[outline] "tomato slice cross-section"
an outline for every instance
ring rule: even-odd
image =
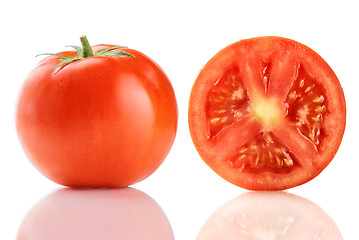
[[[192,88],[189,105],[189,125],[192,139],[201,157],[215,172],[228,181],[243,188],[254,190],[279,190],[298,186],[314,178],[330,163],[337,151],[344,133],[346,118],[346,108],[343,90],[334,72],[324,60],[310,48],[293,40],[279,37],[260,37],[240,41],[228,46],[215,55],[202,69]]]

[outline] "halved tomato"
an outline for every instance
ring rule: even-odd
[[[214,56],[201,71],[192,88],[189,105],[189,127],[195,147],[205,162],[218,174],[226,180],[238,186],[252,190],[279,190],[298,186],[314,178],[330,163],[339,148],[344,132],[346,120],[346,108],[343,90],[333,70],[316,52],[300,43],[286,38],[269,36],[254,38],[240,41],[226,47]]]

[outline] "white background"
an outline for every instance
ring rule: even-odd
[[[0,123],[0,182],[1,186],[0,211],[0,239],[15,239],[21,221],[34,204],[50,193],[62,187],[43,177],[27,160],[17,139],[14,124],[15,101],[20,87],[27,74],[41,58],[34,58],[38,53],[63,51],[65,45],[79,45],[79,36],[86,33],[91,45],[103,43],[124,45],[141,51],[152,58],[164,69],[171,81],[176,93],[179,110],[179,123],[177,136],[171,152],[158,170],[146,180],[133,186],[151,196],[162,208],[169,220],[176,239],[194,239],[207,218],[224,203],[247,191],[224,181],[208,168],[200,158],[191,142],[187,122],[187,107],[191,87],[201,67],[218,51],[229,44],[241,39],[269,35],[276,35],[294,39],[312,48],[326,60],[336,73],[343,87],[347,103],[347,127],[341,147],[331,164],[316,178],[306,184],[287,191],[307,199],[319,206],[335,221],[344,239],[358,239],[359,196],[356,192],[359,184],[358,133],[358,112],[359,96],[358,92],[359,20],[358,8],[355,1],[215,1],[184,0],[180,1],[107,1],[45,1],[33,0],[29,1],[3,1],[0,5],[1,12],[0,99],[1,114]]]

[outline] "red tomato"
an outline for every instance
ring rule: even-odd
[[[27,77],[20,95],[17,108],[16,123],[19,138],[28,157],[35,167],[48,178],[59,184],[75,187],[122,187],[130,185],[145,179],[157,169],[166,157],[174,141],[177,127],[177,105],[173,89],[166,75],[156,63],[139,51],[128,49],[121,49],[134,56],[113,56],[109,53],[120,49],[111,49],[104,54],[100,54],[73,61],[58,67],[54,67],[65,60],[57,56],[50,56],[42,60]],[[82,52],[69,51],[58,54],[75,58]],[[99,45],[92,48],[93,52],[106,48],[113,47],[115,45]]]
[[[339,148],[345,128],[346,118],[346,110],[344,94],[338,79],[330,67],[319,55],[309,48],[295,41],[279,37],[260,37],[240,41],[228,46],[215,55],[204,67],[197,78],[192,89],[189,105],[189,125],[192,138],[196,148],[203,159],[215,172],[228,181],[238,186],[252,190],[277,190],[290,188],[304,183],[314,178],[330,163]]]

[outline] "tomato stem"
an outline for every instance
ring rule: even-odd
[[[85,58],[89,57],[94,56],[92,49],[90,45],[86,36],[84,35],[83,34],[80,38],[81,44],[82,44],[83,58]]]
[[[85,35],[81,35],[80,39],[82,46],[82,48],[78,46],[70,45],[66,46],[71,47],[75,49],[77,53],[77,57],[71,57],[59,54],[47,53],[43,53],[36,56],[45,55],[51,55],[56,56],[62,59],[57,65],[55,65],[53,69],[85,58],[95,56],[103,56],[107,57],[112,56],[130,56],[136,58],[133,54],[125,52],[121,50],[117,50],[120,48],[127,48],[125,47],[117,46],[109,47],[98,50],[94,53]]]

